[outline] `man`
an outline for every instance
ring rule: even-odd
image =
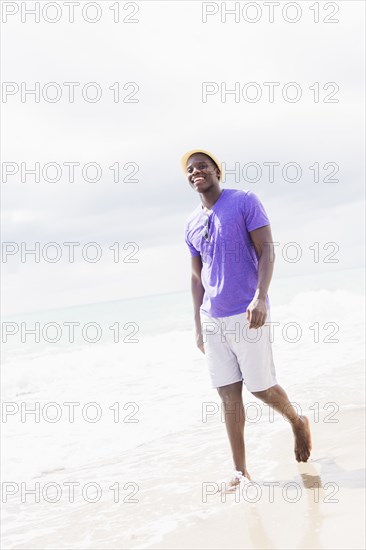
[[[295,442],[294,449],[296,460],[307,462],[312,447],[309,421],[306,416],[298,415],[283,388],[277,383],[269,330],[270,305],[267,293],[272,276],[275,255],[269,219],[262,204],[253,192],[219,187],[223,173],[221,164],[213,154],[201,149],[187,152],[180,161],[192,189],[199,194],[201,203],[188,217],[185,228],[185,240],[190,250],[192,266],[191,287],[193,300],[197,347],[205,354],[213,387],[217,389],[221,399],[235,469],[229,488],[235,488],[243,478],[251,479],[246,466],[244,438],[244,411],[242,397],[243,380],[250,392],[287,418],[291,425]]]

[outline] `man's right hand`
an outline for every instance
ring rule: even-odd
[[[199,348],[201,352],[205,354],[204,344],[203,339],[202,332],[196,332],[196,343],[198,348]]]

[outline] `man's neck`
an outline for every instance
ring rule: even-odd
[[[206,209],[210,210],[214,204],[215,204],[221,195],[221,194],[224,190],[219,187],[218,187],[211,190],[204,194],[200,193],[202,205],[203,210],[205,207]]]

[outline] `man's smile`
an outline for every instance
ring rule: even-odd
[[[205,180],[205,177],[201,176],[197,177],[196,176],[193,180],[194,185],[195,184]]]

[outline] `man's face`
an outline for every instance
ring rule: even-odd
[[[214,186],[219,185],[219,178],[220,172],[211,158],[202,153],[196,153],[189,157],[187,164],[187,176],[191,187],[198,192],[202,193],[210,189]]]

